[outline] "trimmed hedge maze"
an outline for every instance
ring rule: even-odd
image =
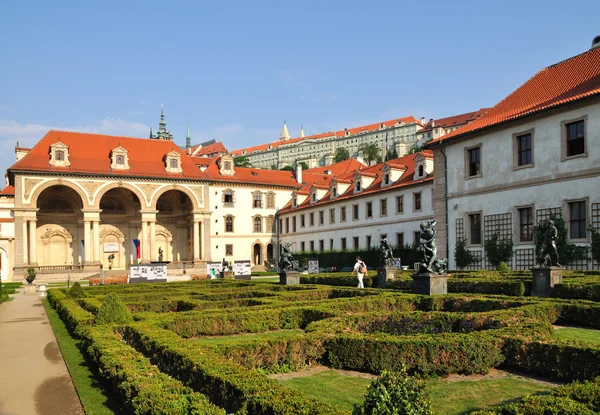
[[[138,414],[349,414],[326,403],[312,399],[269,378],[266,374],[294,370],[314,363],[377,374],[386,369],[398,369],[403,365],[415,376],[486,373],[491,367],[511,368],[565,382],[578,382],[557,389],[552,396],[536,397],[515,405],[537,409],[562,404],[589,411],[564,413],[597,413],[599,385],[592,381],[600,375],[600,347],[591,344],[560,341],[554,335],[552,324],[571,325],[600,329],[600,305],[591,301],[459,294],[435,297],[420,296],[393,290],[364,289],[319,285],[281,286],[276,284],[218,280],[180,283],[96,287],[85,289],[86,298],[71,298],[66,290],[49,290],[48,298],[72,333],[83,340],[90,358],[97,366],[100,374],[110,382],[128,412]],[[94,318],[108,293],[117,293],[133,315],[134,323],[121,325],[97,325]],[[545,413],[504,407],[505,412],[481,412],[482,414]]]

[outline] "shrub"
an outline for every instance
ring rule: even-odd
[[[498,232],[495,232],[491,237],[484,242],[485,255],[492,266],[497,268],[501,262],[507,262],[513,257],[513,243],[512,238],[505,238],[501,239]]]
[[[456,266],[461,269],[473,264],[477,261],[473,254],[466,248],[466,244],[467,238],[458,238],[456,242],[454,257]]]
[[[593,260],[596,261],[600,266],[600,232],[594,228],[590,228],[591,240],[591,255]]]
[[[497,270],[498,271],[503,273],[512,271],[511,270],[506,263],[507,262],[501,261],[500,262],[496,268]]]
[[[110,293],[104,299],[96,317],[96,324],[105,324],[114,323],[123,324],[132,322],[133,319],[129,311],[125,306],[118,295],[114,293]]]
[[[425,384],[421,381],[408,378],[405,367],[399,372],[394,372],[384,371],[379,379],[374,380],[369,386],[365,395],[365,400],[362,406],[355,405],[353,411],[353,415],[432,415],[431,403],[425,389]]]
[[[81,298],[85,297],[85,294],[79,282],[75,282],[69,291],[69,296],[72,298]]]

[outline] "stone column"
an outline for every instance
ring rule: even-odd
[[[200,244],[199,222],[195,219],[194,218],[193,225],[193,261],[196,262],[200,260],[200,256],[199,258],[200,252],[200,248],[199,250]]]
[[[91,239],[91,222],[84,219],[84,266],[93,262],[91,244],[92,244]]]
[[[93,221],[93,229],[94,233],[93,238],[94,260],[96,263],[101,264],[102,262],[100,255],[101,255],[100,246],[100,235],[99,228],[100,222],[98,221]]]
[[[27,222],[26,218],[23,218],[22,227],[23,249],[23,264],[24,266],[28,264],[29,264],[29,258],[28,251],[29,253],[28,235]]]
[[[141,249],[142,263],[146,263],[150,262],[148,244],[148,222],[144,220],[142,222],[142,232]]]
[[[207,260],[212,259],[211,252],[211,227],[210,214],[206,214],[202,223],[202,259]]]
[[[153,261],[157,261],[156,242],[156,221],[150,221],[149,226],[150,224],[150,260]]]
[[[37,227],[36,225],[37,221],[36,219],[29,219],[29,243],[30,247],[29,264],[33,266],[37,266],[37,237],[36,233]]]

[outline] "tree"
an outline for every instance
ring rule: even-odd
[[[423,151],[422,150],[422,147],[420,146],[416,143],[415,143],[409,148],[408,153],[408,154],[412,154]]]
[[[507,263],[513,257],[513,242],[512,238],[500,238],[499,233],[495,232],[491,237],[484,242],[485,255],[492,266],[497,269],[498,265],[502,262]]]
[[[396,147],[391,147],[393,148],[389,149],[387,154],[386,161],[398,158],[398,153],[395,148]]]
[[[558,262],[563,265],[571,263],[578,260],[583,260],[588,258],[588,248],[584,246],[578,246],[568,242],[568,231],[564,219],[560,216],[551,215],[548,219],[541,221],[535,226],[533,231],[535,244],[536,265],[544,262],[544,258],[541,257],[544,250],[544,232],[546,228],[546,220],[553,220],[558,232],[558,236],[556,241],[556,245],[558,253]]]
[[[364,402],[361,406],[355,405],[352,414],[355,415],[433,415],[430,399],[425,389],[424,382],[420,380],[410,379],[406,372],[406,368],[404,365],[400,372],[383,371],[381,377],[372,381],[366,392]]]
[[[454,254],[455,263],[458,268],[462,269],[474,263],[478,261],[470,251],[466,249],[466,244],[467,238],[457,238]]]
[[[238,157],[234,157],[234,166],[237,167],[252,167],[250,159],[246,156],[236,156]]]
[[[362,152],[364,159],[368,165],[374,160],[379,162],[381,161],[381,157],[379,153],[380,151],[375,143],[366,143],[361,146],[359,150]]]
[[[130,312],[123,303],[119,296],[115,293],[109,293],[104,299],[95,319],[96,324],[106,324],[113,323],[124,324],[134,322]]]
[[[285,166],[279,170],[283,171],[294,171],[294,168],[291,166]]]
[[[334,162],[336,163],[344,161],[350,158],[349,152],[346,148],[342,147],[338,147],[335,152],[334,158]]]
[[[298,163],[302,166],[303,171],[304,170],[307,170],[309,168],[306,162],[302,161]]]
[[[600,232],[594,228],[592,227],[590,228],[591,238],[591,253],[592,259],[598,263],[600,266]]]

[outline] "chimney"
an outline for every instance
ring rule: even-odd
[[[430,123],[432,128],[435,127],[435,123],[434,119],[430,119],[429,123]]]
[[[422,125],[425,125],[425,117],[421,117],[420,121]]]
[[[597,36],[593,39],[591,49],[594,49],[600,47],[600,35],[598,36]]]
[[[302,176],[302,165],[301,163],[297,163],[296,166],[296,178],[298,183],[301,184],[303,183]]]

